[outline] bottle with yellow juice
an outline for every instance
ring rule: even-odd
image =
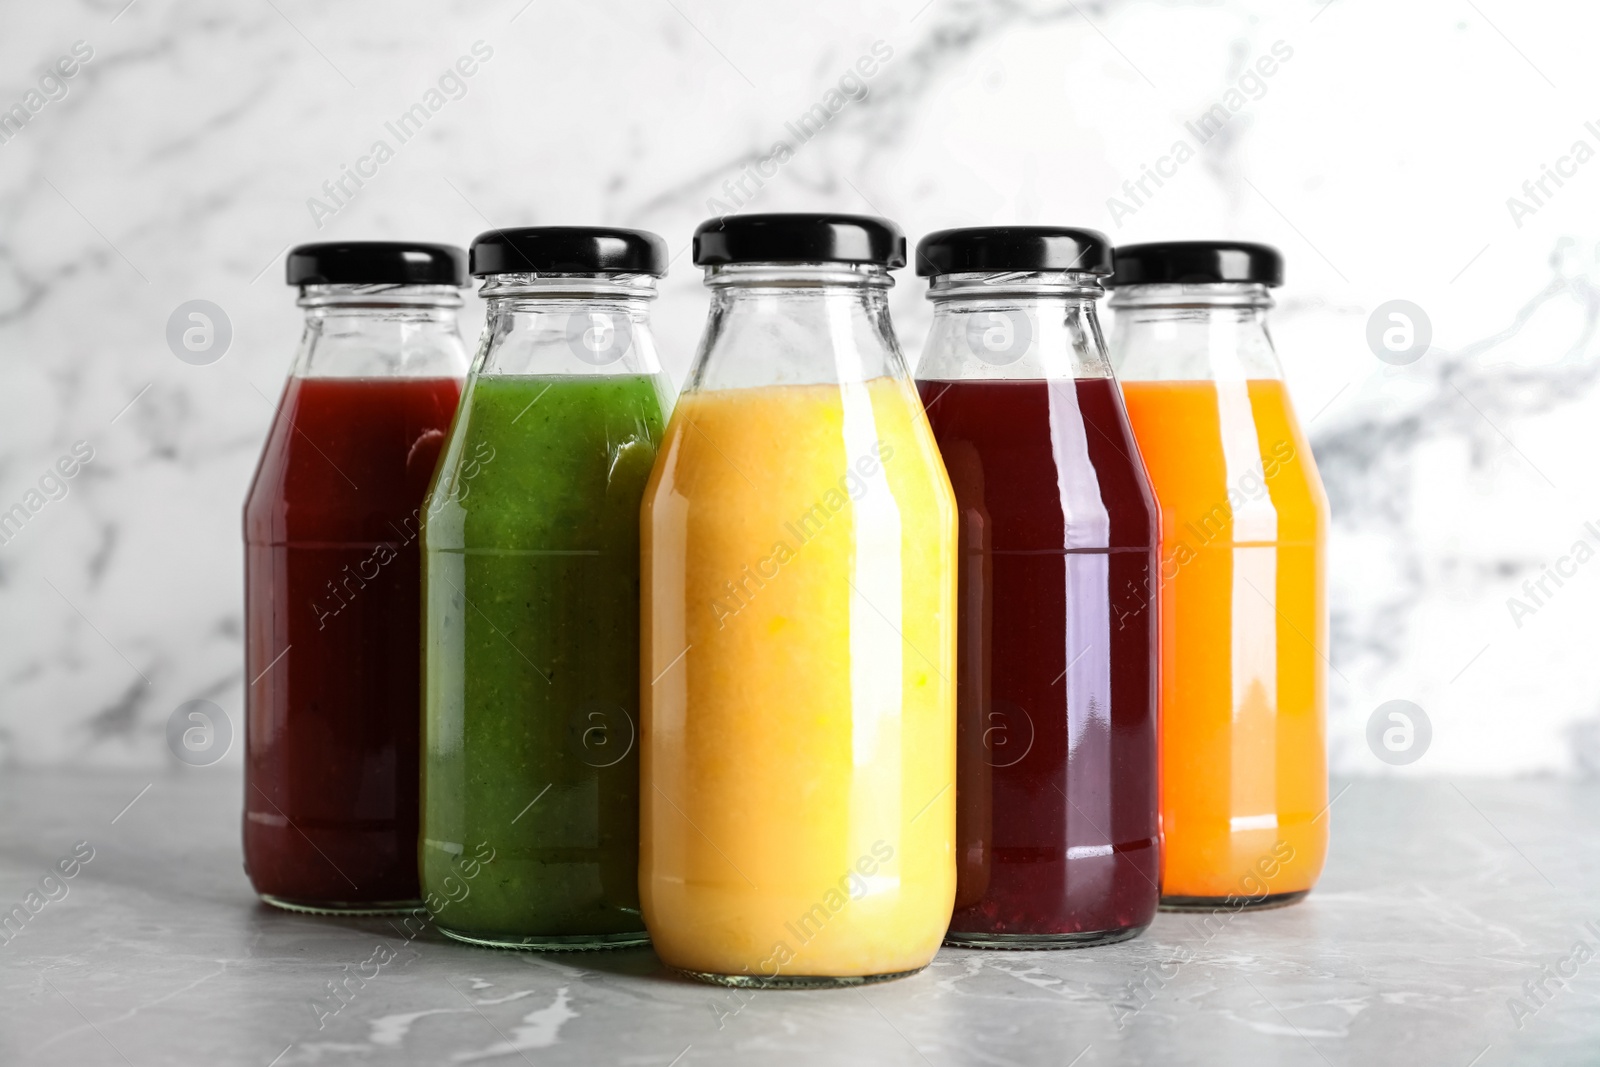
[[[844,986],[910,974],[930,963],[951,917],[955,885],[955,507],[950,485],[889,320],[890,270],[905,265],[904,236],[887,220],[844,215],[744,215],[707,221],[695,233],[694,256],[713,295],[705,336],[659,453],[642,505],[641,902],[654,947],[667,965],[700,980],[747,986]]]

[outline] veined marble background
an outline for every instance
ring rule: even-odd
[[[79,441],[94,457],[0,552],[0,764],[168,765],[164,724],[181,702],[210,698],[242,725],[240,506],[302,323],[282,274],[286,246],[316,239],[415,238],[464,244],[490,225],[605,223],[652,228],[685,253],[694,224],[718,210],[840,210],[886,214],[916,237],[947,225],[1045,221],[1102,228],[1119,241],[1226,236],[1274,243],[1288,258],[1274,334],[1333,503],[1329,739],[1339,773],[1600,773],[1600,520],[1595,458],[1600,297],[1600,102],[1592,53],[1600,12],[1584,5],[1483,0],[1396,4],[1376,0],[736,2],[697,0],[310,3],[306,0],[119,0],[42,4],[10,0],[0,7],[0,109],[41,104],[0,147],[0,512],[18,502]],[[378,139],[477,43],[492,54],[360,190],[331,213],[307,205]],[[891,54],[827,125],[759,188],[744,174],[873,47]],[[679,254],[654,315],[671,376],[682,381],[707,303],[696,269]],[[1415,765],[1391,769],[1367,749],[1367,718],[1388,699],[1413,700],[1432,720],[1432,746]],[[169,314],[191,298],[222,306],[234,330],[227,356],[208,367],[180,363],[164,340]],[[1419,305],[1432,325],[1432,350],[1404,368],[1378,361],[1366,338],[1373,310],[1397,298]],[[921,283],[905,271],[893,305],[903,345],[914,357],[930,320]],[[1188,126],[1220,102],[1231,116],[1204,144]],[[1171,174],[1133,198],[1145,166]],[[1561,565],[1536,601],[1523,586]],[[472,297],[463,330],[475,334],[482,310]],[[1271,78],[1250,73],[1265,55],[1279,58]],[[1183,140],[1194,158],[1162,163]],[[63,56],[72,78],[46,78]]]

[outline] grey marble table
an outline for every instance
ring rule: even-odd
[[[34,901],[38,910],[0,942],[0,1063],[81,1065],[540,1064],[696,1065],[717,1063],[1014,1064],[1196,1063],[1478,1065],[1600,1062],[1600,933],[1600,785],[1537,781],[1363,779],[1338,785],[1331,861],[1319,889],[1300,906],[1235,918],[1209,933],[1192,916],[1161,915],[1143,938],[1106,948],[1052,952],[942,951],[929,969],[909,979],[855,990],[739,992],[696,984],[667,974],[649,949],[578,955],[541,955],[473,949],[427,932],[409,939],[384,919],[329,920],[288,914],[256,903],[241,870],[237,836],[242,791],[236,770],[185,767],[169,776],[9,773],[0,784],[0,912]],[[391,959],[335,1013],[328,986],[375,956]],[[40,882],[65,859],[71,879]]]

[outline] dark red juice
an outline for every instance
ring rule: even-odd
[[[424,495],[458,402],[461,382],[451,378],[290,378],[245,508],[247,630],[244,848],[246,869],[257,892],[283,903],[310,907],[394,904],[416,900],[420,707],[419,535]]]
[[[1157,749],[1156,508],[1116,385],[1111,378],[1046,381],[923,381],[919,386],[957,498],[959,515],[957,893],[950,934],[978,940],[1035,937],[1093,941],[1132,935],[1149,923],[1158,905]]]

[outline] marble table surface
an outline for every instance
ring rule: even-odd
[[[0,777],[0,910],[38,908],[0,935],[0,1065],[59,1065],[546,1064],[1059,1064],[1145,1063],[1494,1065],[1600,1063],[1600,922],[1600,785],[1548,780],[1359,779],[1336,784],[1332,857],[1320,887],[1301,905],[1235,918],[1210,933],[1191,916],[1162,914],[1141,939],[1102,948],[1049,952],[942,951],[929,969],[908,979],[854,990],[751,992],[719,989],[670,976],[649,949],[549,956],[475,949],[427,932],[410,940],[385,919],[334,920],[289,914],[257,903],[239,866],[239,772],[222,765],[162,775],[21,772]],[[389,960],[335,1012],[329,985],[375,957]]]

